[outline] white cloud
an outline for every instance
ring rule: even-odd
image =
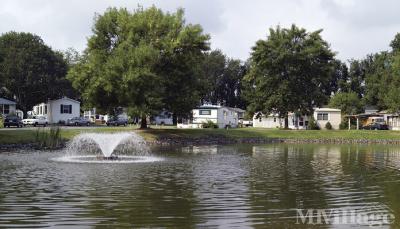
[[[389,49],[389,44],[396,33],[400,31],[400,17],[397,16],[397,12],[400,7],[400,1],[394,0],[301,0],[295,1],[287,0],[275,1],[255,0],[251,1],[227,0],[206,0],[202,1],[194,0],[185,1],[181,0],[173,0],[165,1],[159,0],[143,1],[121,0],[112,1],[102,0],[69,1],[53,0],[2,0],[0,11],[0,34],[11,30],[31,32],[37,34],[43,38],[45,42],[54,48],[63,50],[71,46],[82,51],[86,45],[86,38],[91,35],[94,12],[102,13],[108,7],[112,6],[133,9],[140,5],[146,7],[154,5],[168,11],[174,11],[180,7],[185,8],[187,22],[201,24],[206,32],[210,33],[212,48],[218,48],[225,52],[228,56],[244,60],[248,58],[252,47],[258,39],[265,39],[269,28],[277,25],[288,26],[293,23],[310,30],[324,29],[322,36],[330,43],[333,50],[338,52],[338,57],[343,60],[354,58],[361,58],[370,53]]]

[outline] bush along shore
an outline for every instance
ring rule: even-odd
[[[181,130],[177,129],[165,130],[151,130],[141,133],[145,138],[149,144],[162,145],[197,145],[220,144],[257,144],[280,143],[304,143],[327,144],[400,144],[400,131],[369,131],[361,130],[357,131],[339,130],[335,131],[325,130],[309,131],[267,129],[247,128],[226,130],[216,129],[203,129]]]
[[[385,144],[400,145],[400,140],[380,139],[339,139],[299,139],[277,138],[241,138],[233,139],[235,138],[217,137],[212,137],[188,138],[163,138],[155,140],[151,140],[147,141],[150,145],[204,145],[227,144],[259,144],[280,143],[303,144]]]
[[[100,133],[105,132],[109,133],[111,132],[132,131],[142,136],[149,145],[204,145],[227,144],[266,144],[270,143],[323,144],[385,144],[400,145],[400,132],[392,131],[321,131],[274,130],[250,128],[224,130],[218,129],[155,129],[139,130],[131,128],[100,128],[72,129],[64,129],[56,127],[50,128],[40,128],[33,130],[14,130],[0,131],[0,151],[8,151],[16,149],[39,149],[41,150],[46,149],[51,150],[63,148],[75,136],[83,132],[93,132]]]

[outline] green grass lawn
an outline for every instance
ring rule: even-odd
[[[180,137],[195,138],[216,135],[237,139],[240,138],[264,138],[297,139],[351,139],[356,140],[360,139],[377,140],[400,140],[400,131],[390,131],[348,130],[283,130],[273,129],[251,128],[238,128],[236,129],[231,129],[227,130],[223,129],[171,129],[151,130],[141,131],[144,137],[150,139],[155,139],[158,137]]]
[[[80,133],[89,132],[109,132],[133,131],[143,136],[147,141],[156,140],[162,138],[187,138],[191,139],[200,138],[211,137],[213,136],[237,139],[250,138],[254,138],[307,139],[327,139],[376,140],[400,140],[400,131],[378,131],[356,130],[298,130],[283,130],[273,129],[251,128],[241,128],[225,130],[226,129],[179,129],[168,127],[156,127],[146,130],[138,130],[136,126],[132,126],[130,127],[107,127],[95,128],[85,127],[77,129],[62,129],[61,133],[61,137],[66,140],[72,139],[72,138]],[[25,130],[16,129],[16,128],[14,129],[0,130],[0,144],[29,143],[35,142],[36,131],[35,129]]]

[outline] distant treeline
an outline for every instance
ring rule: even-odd
[[[283,118],[290,112],[309,114],[315,106],[329,105],[341,109],[344,113],[351,114],[361,112],[364,105],[372,105],[397,113],[400,109],[400,37],[398,33],[391,43],[391,50],[369,55],[363,60],[350,60],[345,63],[337,59],[328,42],[320,36],[321,30],[310,32],[293,24],[290,28],[271,27],[265,39],[258,40],[252,49],[250,58],[245,62],[227,57],[219,50],[210,50],[210,36],[204,32],[201,26],[186,23],[182,8],[173,13],[165,12],[155,7],[145,8],[140,7],[132,11],[126,9],[109,8],[103,15],[96,15],[92,29],[93,33],[88,39],[86,50],[80,53],[71,48],[64,51],[54,51],[39,36],[29,33],[8,32],[0,36],[0,96],[15,100],[18,104],[18,108],[25,112],[31,109],[33,105],[56,97],[67,96],[82,101],[85,108],[95,107],[100,111],[111,113],[118,107],[128,107],[129,114],[141,117],[145,126],[146,116],[156,114],[165,109],[173,113],[175,122],[179,117],[188,117],[192,108],[202,103],[211,103],[246,109],[250,115],[257,111],[278,113]]]

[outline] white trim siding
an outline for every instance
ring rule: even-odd
[[[215,105],[204,105],[192,110],[192,122],[185,124],[179,122],[177,128],[202,128],[203,124],[211,121],[216,124],[220,128],[224,128],[229,127],[236,128],[238,125],[238,113],[232,108],[223,106]]]
[[[328,122],[332,125],[333,129],[338,129],[341,122],[341,110],[337,109],[329,108],[315,108],[314,111],[313,116],[318,126],[322,129],[324,129],[327,122]],[[253,116],[253,126],[261,128],[284,128],[284,118],[279,118],[278,114],[271,114],[267,116],[259,112]],[[288,113],[289,129],[306,129],[308,125],[309,120],[308,116],[301,115],[297,115],[293,113]]]
[[[66,122],[68,119],[76,117],[80,117],[80,102],[66,97],[62,97],[64,98],[54,100],[50,100],[46,103],[42,103],[37,105],[33,107],[33,114],[35,115],[44,116],[48,118],[49,123],[55,123]]]

